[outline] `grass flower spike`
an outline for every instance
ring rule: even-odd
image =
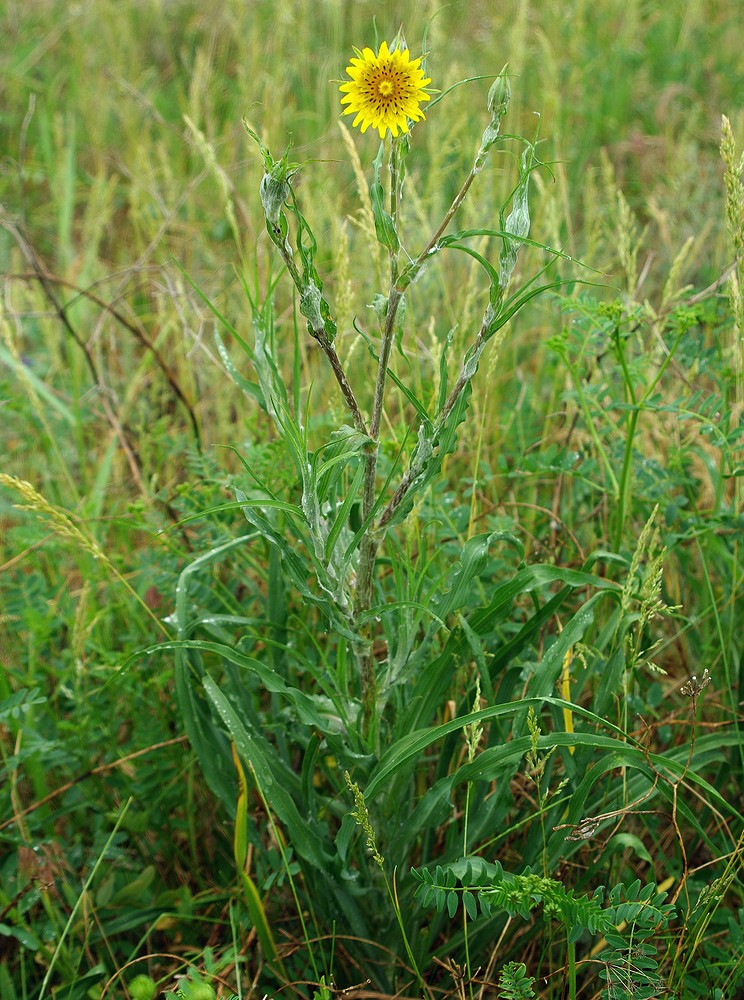
[[[353,126],[359,125],[363,134],[370,125],[379,131],[380,138],[384,139],[388,128],[396,138],[399,132],[408,132],[408,119],[414,121],[423,120],[425,116],[420,106],[422,102],[431,100],[424,88],[431,82],[420,67],[421,58],[411,60],[408,48],[389,50],[387,43],[382,41],[377,56],[369,47],[360,52],[355,48],[356,56],[345,70],[352,80],[342,84],[339,89],[345,94],[340,103],[349,105],[344,110],[344,114],[355,114]]]

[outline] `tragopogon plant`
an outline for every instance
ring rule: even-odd
[[[354,455],[361,461],[344,498],[321,495],[322,479],[312,461],[298,453],[297,462],[303,489],[301,510],[315,574],[333,627],[351,642],[356,659],[362,730],[373,748],[378,742],[380,716],[394,682],[394,672],[378,665],[372,652],[377,618],[374,606],[376,560],[389,528],[409,514],[415,497],[440,471],[444,456],[455,448],[457,427],[465,418],[473,379],[487,344],[493,340],[497,349],[507,323],[531,297],[561,282],[539,282],[549,262],[559,253],[529,239],[530,219],[528,198],[531,173],[539,165],[534,142],[509,136],[500,139],[500,125],[509,105],[511,90],[505,66],[487,94],[488,122],[468,175],[430,238],[418,252],[404,246],[402,232],[403,187],[415,126],[425,118],[420,105],[427,100],[433,110],[445,95],[430,99],[421,59],[413,59],[401,33],[389,47],[384,41],[376,54],[369,47],[357,52],[347,69],[350,80],[341,85],[346,114],[355,114],[354,125],[378,130],[382,142],[374,159],[370,198],[377,240],[388,251],[389,286],[377,297],[378,343],[368,345],[376,367],[371,401],[362,398],[360,388],[371,379],[368,371],[347,372],[334,346],[338,328],[316,264],[318,245],[295,192],[294,179],[301,165],[289,161],[288,152],[276,159],[246,122],[246,127],[261,149],[265,170],[260,189],[267,231],[295,287],[308,332],[325,355],[353,424],[347,436],[347,462]],[[444,357],[438,397],[433,406],[424,402],[389,369],[394,338],[413,335],[405,329],[405,295],[433,258],[452,248],[468,254],[482,266],[490,287],[479,325],[473,332],[453,380]],[[491,150],[499,141],[523,145],[515,187],[491,225],[482,228],[448,231]],[[416,413],[418,432],[407,461],[393,467],[382,489],[378,480],[378,462],[387,380],[393,379]],[[266,341],[254,316],[257,333],[255,356],[265,405],[286,440],[291,425],[300,449],[305,430],[288,415],[273,358],[266,358]],[[514,292],[511,287],[520,248],[526,243],[549,253],[548,263]],[[473,237],[499,239],[501,248],[496,266],[470,244]],[[361,526],[352,533],[348,514],[361,498]],[[250,522],[261,527],[254,506],[245,510]],[[383,181],[382,163],[388,158],[388,184]]]

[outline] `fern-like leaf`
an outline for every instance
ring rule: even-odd
[[[526,976],[526,968],[523,963],[511,962],[503,967],[499,979],[499,1000],[533,1000],[536,995],[533,988],[535,978]]]

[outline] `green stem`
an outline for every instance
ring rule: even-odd
[[[617,517],[615,528],[614,545],[615,551],[619,552],[622,542],[629,495],[632,482],[632,456],[634,439],[640,410],[635,394],[631,377],[621,343],[618,330],[616,328],[613,340],[616,353],[622,367],[627,396],[634,408],[629,414],[627,422],[624,455],[619,484]]]
[[[606,472],[615,493],[619,495],[619,485],[610,460],[603,445],[595,425],[595,420],[586,397],[578,370],[568,359],[564,357],[564,362],[571,376],[585,420],[586,426],[604,466]]]
[[[393,875],[393,888],[390,884],[384,869],[381,868],[389,897],[395,913],[397,922],[402,936],[405,950],[418,984],[423,996],[429,1000],[433,1000],[432,996],[422,976],[410,945],[403,921],[399,903],[397,897],[397,889],[395,879],[395,871]]]
[[[474,165],[444,216],[439,226],[414,264],[414,269],[421,265],[444,233],[452,219],[462,203],[471,185],[481,168]]]
[[[391,144],[390,161],[390,175],[391,179],[390,186],[391,217],[395,231],[398,236],[398,244],[399,246],[400,235],[398,231],[398,222],[400,193],[399,167],[400,147],[400,140],[394,139]],[[393,250],[391,249],[389,253],[391,277],[390,281],[391,289],[395,286],[398,275],[398,265],[399,249]]]
[[[685,329],[681,329],[678,333],[672,346],[667,353],[655,376],[643,395],[643,402],[649,399],[667,369],[671,363],[686,331]]]
[[[617,515],[615,528],[614,545],[614,551],[619,552],[622,542],[629,494],[632,481],[632,457],[634,437],[640,410],[636,409],[631,412],[626,431],[626,437],[623,461],[619,482]]]
[[[468,927],[468,917],[467,910],[463,907],[463,926],[466,966],[470,998],[473,1000],[473,989],[471,964],[470,947]],[[472,782],[467,783],[464,817],[463,832],[463,857],[468,856],[468,823]]]
[[[365,455],[362,506],[362,517],[365,521],[372,512],[376,497],[376,477],[379,442],[387,367],[391,351],[396,314],[403,294],[391,288],[385,325],[383,333],[369,434],[371,441]],[[360,631],[360,641],[356,650],[359,665],[362,694],[362,730],[368,737],[372,734],[374,717],[376,709],[376,674],[372,646],[372,623],[369,619]],[[375,560],[383,534],[371,523],[361,543],[355,608],[357,617],[366,614],[372,606]]]
[[[567,940],[567,951],[569,982],[569,1000],[576,1000],[577,992],[576,966],[575,943]]]

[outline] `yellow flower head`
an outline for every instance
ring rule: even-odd
[[[421,58],[411,60],[408,49],[389,51],[387,43],[382,41],[377,56],[369,47],[360,52],[355,48],[357,56],[345,70],[351,79],[338,88],[345,94],[340,103],[349,105],[344,110],[344,114],[355,114],[354,126],[360,125],[362,134],[371,126],[378,130],[382,140],[389,128],[395,138],[399,131],[408,132],[408,120],[417,121],[426,118],[419,104],[431,99],[424,89],[431,81],[420,67]]]

